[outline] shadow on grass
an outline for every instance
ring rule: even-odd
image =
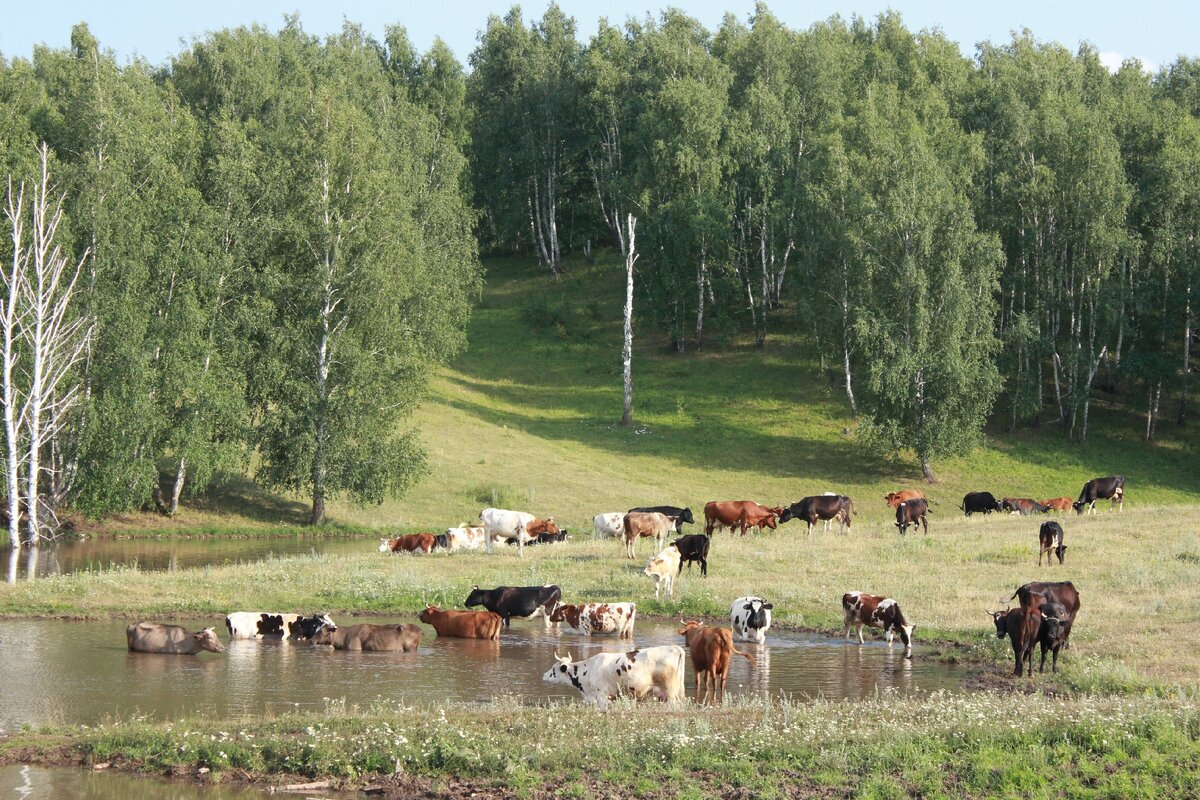
[[[257,522],[296,525],[307,524],[311,515],[311,509],[307,504],[271,493],[258,486],[246,476],[224,473],[212,481],[206,492],[188,502],[189,506],[198,510],[222,514],[234,514]]]

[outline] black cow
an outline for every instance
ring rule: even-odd
[[[779,519],[781,524],[794,519],[804,520],[807,524],[807,533],[811,535],[811,530],[817,520],[827,520],[838,519],[840,533],[850,526],[853,509],[852,499],[847,496],[825,494],[806,497],[784,509]]]
[[[1059,651],[1067,642],[1071,620],[1069,613],[1065,607],[1058,603],[1044,603],[1039,609],[1043,618],[1037,636],[1037,641],[1040,645],[1041,657],[1039,671],[1044,673],[1047,650],[1053,653],[1052,671],[1056,673]]]
[[[569,529],[563,528],[558,533],[544,532],[538,535],[537,539],[528,544],[549,544],[566,542],[568,537]]]
[[[1051,506],[1038,503],[1035,499],[1021,498],[1012,498],[1006,497],[1001,502],[1001,510],[1016,514],[1027,515],[1038,513],[1047,513],[1051,510]]]
[[[989,612],[995,624],[997,637],[1002,639],[1007,635],[1011,642],[1015,659],[1014,675],[1019,677],[1023,671],[1024,666],[1028,661],[1030,677],[1032,673],[1032,650],[1038,639],[1038,635],[1043,619],[1039,608],[1021,606],[1004,611]]]
[[[709,536],[702,534],[687,534],[671,542],[679,551],[681,555],[678,573],[682,573],[683,563],[687,563],[690,572],[692,561],[700,564],[702,578],[707,576],[707,559],[711,540]]]
[[[331,630],[336,630],[337,626],[327,614],[321,614],[288,622],[288,628],[289,638],[296,639],[313,639],[322,629],[327,627]]]
[[[1110,499],[1110,509],[1113,504],[1117,505],[1119,511],[1123,511],[1124,485],[1124,476],[1111,476],[1109,477],[1091,479],[1084,484],[1077,502],[1072,505],[1078,514],[1083,514],[1086,506],[1089,513],[1094,513],[1094,507],[1097,499]]]
[[[927,513],[931,513],[928,508],[927,500],[920,497],[900,503],[896,509],[896,526],[903,535],[910,524],[923,524],[924,532],[928,533]]]
[[[1043,554],[1047,556],[1047,563],[1051,563],[1052,554],[1057,557],[1059,564],[1063,563],[1067,547],[1064,543],[1064,533],[1060,524],[1056,521],[1049,521],[1042,524],[1039,530],[1039,558],[1038,565],[1041,565]]]
[[[450,550],[449,534],[437,534],[434,538],[434,542],[433,549],[437,549]]]
[[[989,514],[994,511],[999,512],[1003,511],[1001,505],[990,492],[971,492],[964,496],[960,509],[964,511],[966,516],[970,517],[972,513],[982,513]]]
[[[1067,619],[1064,624],[1063,639],[1065,647],[1070,648],[1069,641],[1070,632],[1081,605],[1079,592],[1071,581],[1061,582],[1031,582],[1018,587],[1009,600],[1018,599],[1021,605],[1027,607],[1039,607],[1044,603],[1059,603],[1067,609]]]
[[[633,508],[629,509],[627,513],[637,512],[648,513],[661,513],[666,516],[674,519],[675,529],[677,533],[682,533],[682,528],[683,524],[688,523],[695,524],[694,518],[691,509],[664,505],[665,506],[643,507]]]
[[[501,616],[506,627],[510,625],[510,618],[532,619],[540,615],[544,617],[546,627],[550,626],[549,618],[555,604],[561,600],[561,590],[556,584],[530,587],[511,587],[503,586],[488,590],[483,590],[475,586],[464,603],[465,607],[482,606],[488,610]]]

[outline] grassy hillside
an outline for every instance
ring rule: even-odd
[[[470,349],[434,381],[432,396],[416,417],[431,454],[432,473],[408,496],[378,508],[333,507],[338,521],[360,525],[441,527],[475,517],[481,507],[494,504],[550,514],[572,525],[589,525],[592,514],[643,504],[686,504],[699,509],[707,500],[748,498],[775,504],[826,490],[850,494],[869,518],[885,519],[881,496],[892,488],[921,485],[919,469],[913,460],[891,463],[865,453],[856,442],[844,392],[822,375],[802,334],[802,322],[790,307],[774,318],[766,350],[758,352],[747,339],[728,338],[697,353],[675,354],[643,324],[634,341],[635,427],[617,426],[621,411],[620,347],[623,270],[610,255],[593,266],[573,261],[558,282],[523,259],[489,260],[486,292],[470,322]],[[964,492],[987,489],[999,496],[1076,496],[1086,478],[1117,473],[1127,476],[1128,506],[1193,502],[1200,498],[1200,435],[1165,423],[1157,443],[1142,442],[1138,416],[1100,400],[1094,404],[1089,444],[1070,443],[1058,428],[990,432],[985,447],[968,456],[935,463],[941,484],[926,489],[942,515],[953,516]]]

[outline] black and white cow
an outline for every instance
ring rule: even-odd
[[[1073,505],[1078,514],[1083,514],[1086,506],[1089,514],[1095,512],[1095,502],[1100,499],[1110,499],[1110,510],[1112,505],[1117,505],[1119,511],[1123,511],[1124,485],[1124,476],[1111,476],[1109,477],[1091,479],[1084,484],[1078,499]]]
[[[503,619],[505,626],[510,626],[510,618],[532,619],[542,615],[546,627],[551,627],[550,616],[556,603],[561,600],[561,589],[556,584],[530,587],[514,587],[502,586],[487,590],[475,586],[464,603],[466,607],[482,606],[489,611],[499,614]]]
[[[304,628],[295,626],[305,619],[302,614],[293,614],[262,612],[233,612],[226,616],[226,627],[231,639],[259,639],[269,636],[278,636],[282,638],[309,638],[311,637],[298,635]],[[333,629],[337,629],[327,615],[314,615],[308,620],[322,620],[323,624]]]
[[[1056,521],[1048,521],[1041,525],[1039,531],[1039,556],[1038,565],[1041,566],[1043,554],[1045,555],[1048,563],[1052,563],[1052,558],[1056,556],[1060,565],[1064,562],[1065,551],[1067,547],[1064,543],[1064,533],[1060,524]]]
[[[736,640],[751,642],[764,643],[766,632],[770,629],[772,621],[771,609],[773,605],[766,602],[763,598],[755,596],[744,596],[736,599],[731,606],[731,625],[733,636]]]
[[[856,627],[860,644],[864,643],[861,630],[864,626],[880,628],[884,630],[889,647],[893,645],[894,636],[898,632],[905,647],[905,658],[912,658],[912,636],[915,626],[907,621],[897,602],[893,599],[855,591],[844,594],[842,600],[846,638],[850,640],[850,630]]]
[[[337,626],[327,614],[322,614],[299,619],[288,624],[288,638],[293,639],[309,640],[314,638],[322,629],[337,630]]]

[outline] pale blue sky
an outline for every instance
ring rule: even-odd
[[[36,42],[62,48],[68,44],[71,25],[86,20],[102,45],[113,49],[122,60],[136,54],[161,64],[181,48],[180,41],[217,29],[260,21],[275,30],[286,13],[299,10],[306,31],[323,34],[338,30],[344,17],[363,25],[369,33],[381,38],[385,24],[404,24],[416,46],[424,50],[439,34],[464,62],[489,14],[504,14],[512,4],[506,0],[435,0],[419,3],[366,0],[331,2],[300,0],[153,2],[149,0],[47,0],[36,2],[3,1],[0,54],[29,57]],[[939,27],[970,56],[979,40],[1006,41],[1012,31],[1028,26],[1039,39],[1058,41],[1074,50],[1082,40],[1090,41],[1114,66],[1124,57],[1137,57],[1151,67],[1167,65],[1179,55],[1200,56],[1200,2],[1155,0],[1104,2],[1006,0],[943,2],[931,0],[855,1],[809,0],[769,3],[771,10],[789,26],[802,28],[834,14],[872,17],[889,6],[901,12],[909,28]],[[744,20],[754,9],[754,0],[678,0],[668,3],[645,0],[607,0],[603,3],[560,0],[560,5],[578,20],[581,37],[587,40],[601,15],[615,22],[673,5],[682,8],[713,30],[727,11]],[[541,15],[548,2],[522,2],[526,17]]]

